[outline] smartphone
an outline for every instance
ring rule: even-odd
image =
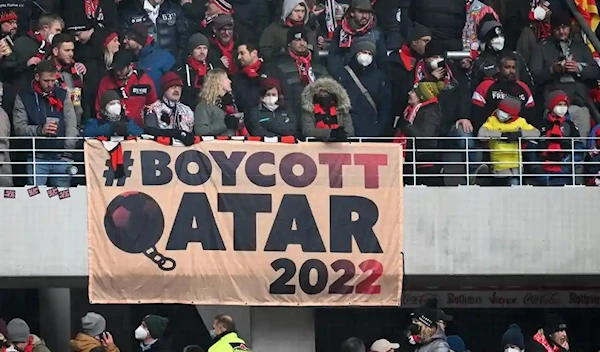
[[[443,60],[437,63],[437,67],[440,68],[444,68],[446,67],[446,63],[444,58]]]
[[[46,123],[48,123],[52,122],[56,124],[58,127],[60,120],[60,118],[56,117],[46,117]]]

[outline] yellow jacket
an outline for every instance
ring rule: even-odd
[[[250,349],[246,346],[245,341],[238,337],[237,332],[231,332],[224,335],[211,346],[208,350],[208,352],[229,352],[238,351],[242,352],[244,351],[251,352]]]
[[[479,131],[478,137],[488,137],[492,138],[489,142],[489,147],[491,151],[490,155],[494,172],[515,168],[520,168],[521,156],[519,152],[519,146],[518,142],[509,142],[505,140],[495,139],[493,138],[500,138],[504,132],[516,132],[521,131],[523,137],[536,137],[541,134],[536,128],[527,122],[524,118],[520,117],[502,123],[495,115],[489,117]]]

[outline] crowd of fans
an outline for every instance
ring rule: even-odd
[[[406,162],[409,183],[440,185],[443,174],[464,174],[466,164],[471,178],[463,182],[509,186],[525,182],[536,185],[596,184],[599,156],[595,151],[600,117],[597,106],[600,60],[565,5],[564,0],[545,1],[439,0],[81,0],[1,1],[0,6],[0,78],[4,88],[0,119],[0,186],[12,186],[11,158],[28,166],[18,174],[32,175],[26,184],[70,186],[74,151],[81,148],[81,143],[69,138],[82,137],[150,135],[175,139],[186,145],[194,144],[195,136],[242,136],[311,138],[322,141],[345,141],[356,136],[403,143],[407,147]],[[10,153],[6,136],[43,137],[35,142],[35,154]],[[13,139],[12,148],[26,149]],[[458,151],[443,154],[440,149]]]

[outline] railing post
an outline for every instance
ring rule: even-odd
[[[463,137],[465,140],[465,147],[466,159],[465,157],[466,163],[466,176],[467,184],[470,184],[470,167],[469,148],[469,141],[470,137],[464,136]]]
[[[37,175],[36,166],[36,161],[37,163],[36,156],[36,137],[32,137],[33,142],[32,145],[32,153],[33,173],[32,177],[33,177],[34,186],[38,186],[37,184],[37,180],[36,173]]]
[[[413,171],[413,186],[416,186],[417,184],[417,179],[416,170],[417,166],[416,161],[416,138],[414,137],[410,137],[412,141],[412,152],[413,156],[412,160],[413,166],[412,173]]]
[[[571,140],[571,163],[572,171],[571,169],[572,175],[572,185],[575,186],[576,184],[575,165],[575,148],[574,143],[575,141],[572,137]]]
[[[522,186],[523,184],[523,174],[524,170],[523,161],[521,137],[519,137],[518,140],[519,161],[519,185]]]

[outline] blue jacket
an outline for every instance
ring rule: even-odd
[[[339,72],[339,70],[350,63],[353,57],[350,48],[340,48],[339,46],[341,26],[335,32],[334,36],[331,41],[331,45],[329,47],[329,54],[327,64],[327,68],[330,73]],[[378,67],[386,67],[387,57],[387,51],[384,37],[378,28],[379,27],[375,27],[362,36],[370,37],[376,44],[376,48],[375,61]]]
[[[351,115],[355,131],[355,136],[360,137],[377,137],[390,136],[392,132],[393,116],[391,110],[392,99],[391,96],[391,89],[386,77],[385,71],[379,69],[374,62],[367,67],[361,67],[354,58],[349,66],[354,72],[362,84],[367,90],[375,103],[377,110],[375,110],[352,78],[348,71],[343,67],[339,69],[336,75],[337,80],[346,90],[352,102]]]
[[[136,67],[144,71],[144,73],[148,74],[153,81],[157,92],[161,92],[160,83],[162,76],[166,73],[170,71],[175,64],[175,58],[167,51],[161,48],[153,41],[152,43],[142,48],[138,56],[138,61],[135,63]]]
[[[92,118],[88,118],[83,130],[83,137],[97,137],[106,136],[106,137],[115,135],[114,128],[113,129],[114,124],[104,119]],[[140,136],[143,132],[142,128],[139,126],[132,120],[128,118],[124,117],[127,121],[127,134],[130,136]]]

